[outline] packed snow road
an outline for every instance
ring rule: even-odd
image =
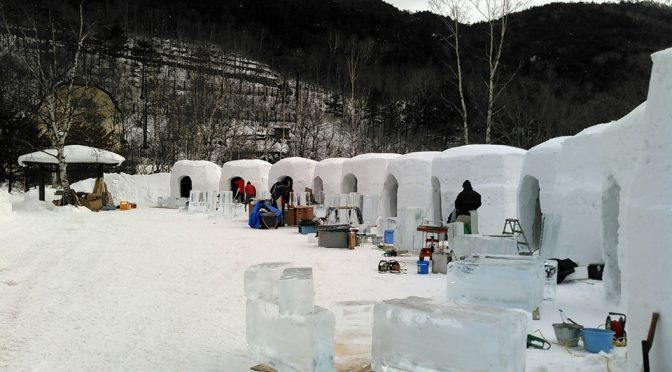
[[[19,211],[0,223],[0,371],[83,371],[87,370],[180,371],[245,371],[257,363],[246,356],[245,341],[245,299],[243,291],[243,271],[249,266],[261,262],[288,261],[300,266],[312,266],[314,272],[316,303],[327,308],[335,301],[372,299],[377,300],[415,296],[445,298],[445,275],[416,275],[413,256],[400,258],[408,267],[408,275],[380,274],[375,270],[382,254],[367,246],[351,250],[318,248],[313,237],[298,234],[294,228],[271,230],[252,230],[241,220],[209,219],[202,215],[191,215],[173,210],[142,208],[138,210],[92,213],[85,209],[62,208],[55,211]],[[559,305],[572,316],[596,325],[610,309],[601,302],[601,283],[577,283],[558,287],[558,303],[545,306],[542,321],[531,323],[530,330],[541,329],[548,339],[553,339],[551,323],[557,322],[557,309]],[[551,351],[528,351],[528,371],[605,371],[607,357],[566,350],[555,345]],[[611,357],[611,371],[617,371],[622,361],[623,350]]]

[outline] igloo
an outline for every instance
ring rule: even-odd
[[[340,185],[342,173],[343,162],[347,160],[347,158],[330,158],[321,161],[316,165],[313,176],[312,189],[317,197],[322,191],[324,195],[332,195],[340,193]]]
[[[364,195],[381,195],[385,178],[385,172],[390,161],[397,158],[402,155],[387,153],[370,153],[356,156],[343,162],[342,174],[340,188],[340,193],[345,194],[355,192]]]
[[[454,208],[454,202],[457,196],[462,190],[462,184],[464,180],[470,180],[474,190],[481,194],[482,205],[478,210],[478,229],[481,234],[500,234],[504,226],[505,219],[516,217],[517,190],[524,157],[526,151],[518,148],[500,145],[466,145],[445,150],[432,161],[432,195],[434,219],[445,221]]]
[[[417,207],[422,209],[425,217],[430,219],[433,217],[431,195],[431,182],[432,160],[441,153],[439,152],[415,152],[398,157],[389,161],[384,179],[381,201],[381,213],[382,217],[397,217],[397,210],[401,208],[410,207]]]
[[[175,198],[180,197],[188,198],[191,190],[204,191],[213,191],[218,190],[221,173],[221,168],[217,164],[207,161],[202,161],[182,160],[175,163],[171,169],[170,190],[170,196]]]
[[[254,185],[259,196],[264,192],[269,190],[268,185],[271,164],[265,161],[257,159],[244,159],[240,160],[235,160],[227,162],[222,166],[221,177],[219,183],[219,191],[235,191],[235,187],[231,184],[237,179],[242,179],[245,184],[249,181]]]
[[[669,317],[672,311],[672,271],[669,267],[672,262],[672,250],[670,246],[672,239],[672,147],[672,80],[672,48],[652,54],[653,67],[645,110],[641,124],[638,128],[639,150],[635,153],[629,153],[630,158],[636,154],[632,176],[622,182],[623,190],[621,198],[623,202],[618,220],[620,227],[619,256],[623,258],[624,289],[628,318],[627,332],[629,341],[628,345],[634,349],[628,358],[629,370],[640,370],[642,365],[640,341],[646,339],[652,312],[659,312],[661,317],[658,323],[652,349],[649,354],[651,370],[672,371],[672,328]]]
[[[303,192],[307,188],[311,188],[313,185],[313,177],[314,171],[318,162],[310,159],[298,157],[292,157],[288,158],[282,159],[271,166],[269,173],[268,186],[269,188],[282,177],[287,177],[291,178],[294,192]]]

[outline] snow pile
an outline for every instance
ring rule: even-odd
[[[465,180],[470,180],[474,190],[481,194],[482,205],[478,210],[478,224],[479,232],[483,234],[497,234],[501,233],[506,218],[510,218],[516,216],[516,195],[523,161],[526,151],[518,148],[500,145],[466,145],[445,150],[435,158],[432,164],[433,200],[440,203],[440,207],[434,206],[436,213],[442,220],[446,220],[448,216],[454,209],[454,202],[457,196],[462,190],[462,185]],[[439,195],[435,194],[439,189]]]
[[[388,163],[392,160],[397,158],[402,155],[389,153],[370,153],[356,156],[343,162],[341,186],[341,193],[348,194],[346,193],[356,192],[362,195],[381,195]]]
[[[182,192],[187,198],[190,190],[207,191],[218,190],[221,173],[221,169],[217,164],[207,161],[200,161],[182,160],[175,163],[171,169],[170,188],[170,197],[180,197]]]
[[[12,205],[10,199],[9,193],[5,190],[4,189],[0,189],[0,219],[7,217],[12,213]]]
[[[115,153],[109,151],[87,146],[77,145],[69,145],[64,147],[64,155],[66,163],[95,163],[119,165],[126,159]],[[56,149],[48,149],[31,153],[18,157],[18,163],[22,166],[26,166],[25,162],[58,164],[58,161],[56,157],[57,153]]]
[[[397,209],[409,207],[417,207],[421,208],[425,217],[431,219],[433,215],[431,204],[431,181],[432,161],[441,152],[416,152],[403,155],[394,159],[389,162],[384,180],[385,180],[382,192],[382,217],[397,217]]]
[[[115,204],[119,204],[120,201],[129,201],[144,206],[154,206],[159,197],[168,195],[170,191],[170,179],[171,175],[168,173],[161,173],[146,175],[130,175],[123,173],[105,173],[104,179],[109,191],[112,195]],[[77,191],[92,192],[96,180],[92,178],[72,184],[72,188]]]
[[[257,191],[257,195],[261,195],[261,193],[268,190],[269,173],[271,166],[271,164],[265,161],[257,159],[245,159],[243,160],[236,160],[225,163],[222,167],[221,176],[219,184],[219,190],[234,191],[231,187],[231,180],[236,177],[242,178],[245,182],[250,181],[255,187]]]
[[[289,157],[281,160],[271,166],[269,173],[268,185],[269,191],[273,184],[278,181],[280,177],[287,176],[291,177],[293,184],[293,190],[296,192],[303,192],[307,188],[312,188],[313,185],[312,180],[313,174],[318,162],[314,160],[298,157]]]
[[[340,194],[340,186],[343,164],[348,158],[330,158],[321,161],[316,165],[313,177],[313,189],[316,195],[321,191],[326,195]]]

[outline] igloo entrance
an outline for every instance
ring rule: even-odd
[[[180,197],[189,198],[190,194],[190,192],[192,189],[192,182],[190,176],[186,176],[180,179]]]
[[[433,219],[437,221],[443,221],[442,213],[441,196],[441,191],[440,182],[437,177],[432,177],[431,183],[432,185],[432,201]]]
[[[324,187],[323,180],[319,177],[315,177],[313,180],[313,193],[315,200],[318,204],[323,204],[324,200],[323,201],[324,195],[323,196]]]
[[[613,177],[609,176],[606,187],[602,195],[602,208],[601,212],[603,241],[603,250],[605,261],[605,268],[604,273],[605,277],[605,286],[608,298],[617,300],[620,299],[621,289],[621,274],[618,254],[619,232],[620,227],[619,223],[620,201],[620,187]]]
[[[538,179],[532,176],[526,175],[523,180],[520,190],[519,198],[520,208],[520,220],[530,247],[534,250],[540,249],[542,242],[543,216],[541,211],[540,198],[540,189]]]
[[[386,180],[383,187],[383,216],[388,217],[397,217],[397,208],[398,188],[398,184],[397,180],[393,175],[389,175]]]
[[[343,194],[347,194],[355,192],[357,192],[357,178],[352,174],[348,174],[343,177],[343,179],[341,185],[341,191]]]

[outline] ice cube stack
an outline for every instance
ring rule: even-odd
[[[334,371],[334,316],[330,311],[314,305],[312,268],[294,268],[284,261],[251,266],[244,273],[244,286],[247,299],[246,316],[246,335],[249,352],[255,359],[280,371]]]

